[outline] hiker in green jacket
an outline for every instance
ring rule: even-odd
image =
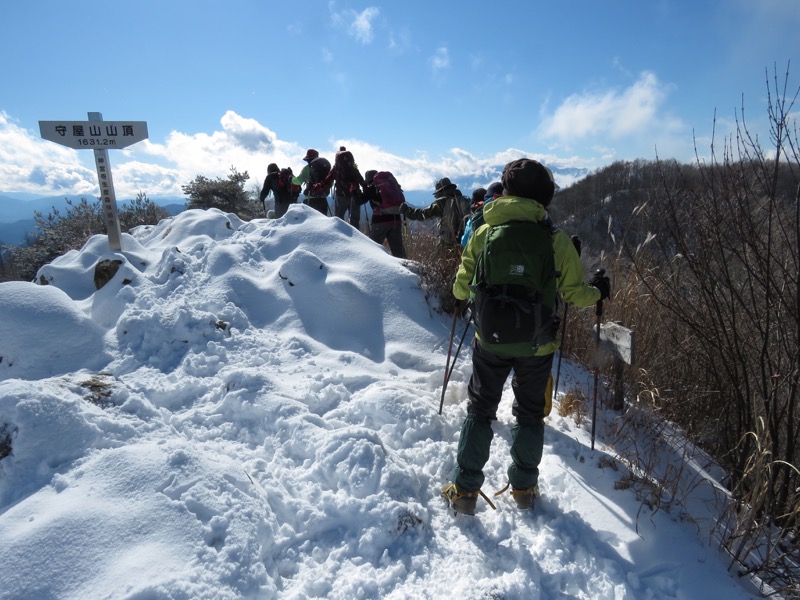
[[[304,186],[304,196],[303,203],[308,205],[326,215],[330,215],[330,210],[327,199],[328,190],[318,191],[314,189],[314,180],[312,174],[312,163],[315,159],[319,159],[319,152],[314,149],[308,149],[306,154],[303,159],[307,164],[303,167],[298,175],[292,178],[292,183],[296,185]]]
[[[484,478],[483,468],[488,460],[493,431],[491,423],[495,420],[506,379],[513,369],[512,389],[514,396],[512,410],[517,422],[512,429],[511,463],[507,471],[512,496],[520,509],[531,509],[538,494],[538,467],[542,457],[544,438],[544,418],[549,412],[552,392],[548,385],[554,353],[558,346],[558,340],[553,331],[552,340],[537,347],[530,343],[496,344],[483,339],[476,333],[472,346],[473,371],[468,387],[467,415],[461,429],[453,481],[443,489],[443,494],[456,512],[473,515]],[[470,298],[476,264],[492,227],[511,222],[541,222],[549,219],[546,209],[554,194],[555,185],[551,172],[537,161],[529,159],[519,159],[506,164],[502,177],[504,195],[484,206],[485,224],[478,228],[464,249],[453,287],[454,297],[462,302]],[[564,301],[580,307],[588,307],[610,296],[610,281],[600,273],[588,285],[584,283],[583,270],[578,253],[569,235],[556,229],[551,235],[557,289]]]

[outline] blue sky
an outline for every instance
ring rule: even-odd
[[[260,185],[270,161],[299,170],[306,148],[313,147],[331,157],[341,143],[353,151],[361,169],[392,169],[407,190],[428,189],[442,175],[488,183],[494,167],[524,154],[554,166],[596,168],[617,160],[667,158],[692,161],[695,137],[701,154],[708,151],[715,112],[717,136],[729,135],[743,101],[749,126],[759,133],[766,123],[766,83],[775,66],[781,80],[789,67],[792,93],[800,80],[800,4],[795,0],[579,0],[561,2],[519,1],[341,1],[171,0],[126,2],[30,0],[3,3],[0,21],[0,81],[0,191],[48,195],[97,192],[92,152],[66,149],[39,137],[38,120],[86,120],[88,112],[101,112],[106,120],[146,120],[150,140],[110,154],[118,198],[131,197],[140,189],[151,196],[174,195],[197,175],[226,176],[231,166],[250,173],[253,186]]]

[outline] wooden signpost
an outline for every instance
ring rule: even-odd
[[[607,322],[600,325],[599,337],[602,349],[612,354],[614,365],[614,395],[611,407],[614,410],[622,410],[624,406],[623,362],[633,366],[635,358],[635,336],[633,331],[624,327],[620,323]]]
[[[121,233],[110,165],[108,158],[108,149],[121,149],[148,138],[147,123],[143,121],[104,121],[100,112],[88,112],[89,121],[39,121],[41,138],[75,149],[93,149],[94,154],[110,251],[121,251]]]

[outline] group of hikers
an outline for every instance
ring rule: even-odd
[[[359,230],[361,225],[361,207],[369,202],[373,212],[368,236],[380,245],[386,241],[393,256],[406,259],[400,206],[405,203],[402,188],[391,173],[387,171],[368,170],[362,175],[351,152],[341,145],[332,164],[315,149],[308,149],[303,159],[306,164],[296,177],[290,168],[279,169],[276,163],[271,163],[258,199],[264,204],[270,192],[274,200],[274,217],[279,218],[285,214],[290,204],[297,201],[302,190],[304,196],[303,203],[331,217],[328,196],[332,193],[334,200],[333,216],[343,219],[347,216],[349,224]]]
[[[302,191],[303,203],[327,215],[345,219],[357,230],[361,225],[361,207],[369,203],[372,210],[369,237],[381,245],[386,241],[393,256],[407,258],[403,237],[403,218],[414,221],[438,219],[438,242],[446,247],[464,246],[472,229],[473,216],[478,213],[486,201],[501,195],[502,185],[498,181],[487,188],[477,188],[468,199],[449,178],[443,177],[436,182],[433,194],[434,200],[427,208],[415,208],[406,203],[402,188],[390,171],[367,170],[362,176],[351,152],[341,145],[332,164],[315,149],[308,149],[303,159],[306,164],[296,177],[290,167],[280,169],[276,163],[270,163],[258,200],[265,206],[266,215],[278,218],[284,215],[291,204],[297,202]],[[275,206],[271,213],[266,210],[266,200],[271,193]],[[333,195],[334,202],[332,214],[328,202],[328,195]]]
[[[288,194],[276,184],[282,173],[272,163],[260,197],[263,202],[271,191],[275,199],[275,217],[283,215],[305,185],[303,202],[329,215],[327,196],[333,188],[335,217],[343,218],[349,212],[349,224],[359,228],[361,206],[370,201],[373,210],[370,237],[381,245],[386,239],[394,256],[405,258],[401,219],[422,220],[438,218],[439,243],[460,251],[460,263],[452,285],[454,332],[457,319],[464,318],[475,327],[472,343],[472,371],[467,389],[467,413],[461,428],[452,480],[440,492],[454,512],[474,516],[479,496],[495,507],[481,489],[485,480],[483,469],[488,461],[493,429],[504,386],[512,371],[512,413],[517,421],[511,430],[511,460],[507,470],[508,483],[497,495],[509,490],[518,509],[531,510],[540,492],[538,482],[544,443],[544,420],[551,408],[553,357],[558,347],[559,301],[583,308],[597,305],[597,314],[602,314],[602,302],[611,296],[610,280],[600,268],[586,284],[581,262],[579,241],[554,226],[547,209],[558,187],[550,170],[535,159],[521,158],[505,164],[500,181],[474,191],[468,199],[447,176],[436,181],[433,202],[426,208],[414,208],[405,203],[401,188],[390,172],[367,171],[362,178],[350,152],[341,147],[332,166],[313,149],[307,151],[301,173],[288,181]]]

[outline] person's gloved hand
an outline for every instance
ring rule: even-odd
[[[404,201],[400,206],[399,209],[400,214],[404,216],[407,214],[409,207]]]
[[[609,299],[611,290],[609,277],[605,275],[605,269],[598,269],[590,282],[590,286],[597,288],[600,292],[601,296],[600,300]]]
[[[468,304],[468,300],[462,300],[456,299],[453,306],[452,314],[458,316],[462,316],[466,309]]]

